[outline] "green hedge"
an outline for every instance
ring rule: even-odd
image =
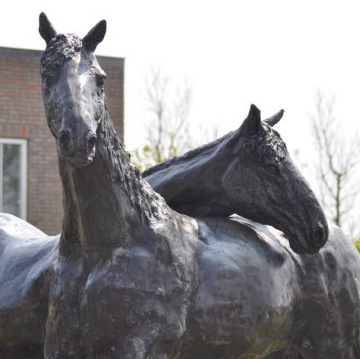
[[[358,240],[354,240],[354,244],[359,252],[360,252],[360,239],[356,239]]]

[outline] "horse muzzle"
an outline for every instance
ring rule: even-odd
[[[58,151],[59,157],[67,161],[71,164],[76,167],[82,167],[91,164],[94,158],[96,150],[96,135],[90,132],[85,136],[77,140],[72,137],[70,131],[64,130],[60,132],[58,139]]]
[[[329,232],[328,226],[325,219],[320,221],[314,221],[314,224],[310,226],[310,230],[305,232],[306,225],[294,228],[288,228],[282,230],[288,239],[291,247],[293,251],[299,254],[314,254],[318,252],[326,243],[328,238]]]

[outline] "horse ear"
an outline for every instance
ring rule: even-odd
[[[284,113],[284,111],[283,109],[271,117],[263,121],[265,122],[272,127],[278,123],[282,118]]]
[[[247,117],[242,124],[240,128],[240,132],[241,136],[248,137],[250,137],[258,133],[261,129],[262,128],[260,111],[256,106],[252,104],[250,107],[249,113]]]
[[[92,52],[94,52],[97,46],[104,38],[106,31],[106,21],[102,20],[90,30],[88,34],[83,38],[83,44],[87,51]]]
[[[56,37],[57,33],[44,12],[42,12],[39,17],[39,32],[42,37],[45,41],[47,45],[48,45],[51,40]]]
[[[253,136],[257,134],[263,128],[260,113],[260,111],[253,103],[250,107],[249,113],[247,117],[243,122],[241,126],[236,131],[231,132],[227,135],[227,139],[224,143],[226,148],[236,148],[237,144],[242,140]]]

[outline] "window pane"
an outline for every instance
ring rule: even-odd
[[[3,208],[3,212],[10,213],[17,216],[20,216],[20,182],[21,179],[20,174],[21,167],[20,164],[20,145],[16,144],[9,144],[5,143],[1,146],[3,146]]]

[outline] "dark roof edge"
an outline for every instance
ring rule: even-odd
[[[98,59],[99,63],[101,66],[110,67],[124,67],[124,58],[122,58],[103,56],[97,55],[96,58]]]
[[[38,50],[20,49],[18,48],[0,47],[0,56],[3,57],[17,58],[32,59],[40,59],[41,56],[43,52],[44,51]]]

